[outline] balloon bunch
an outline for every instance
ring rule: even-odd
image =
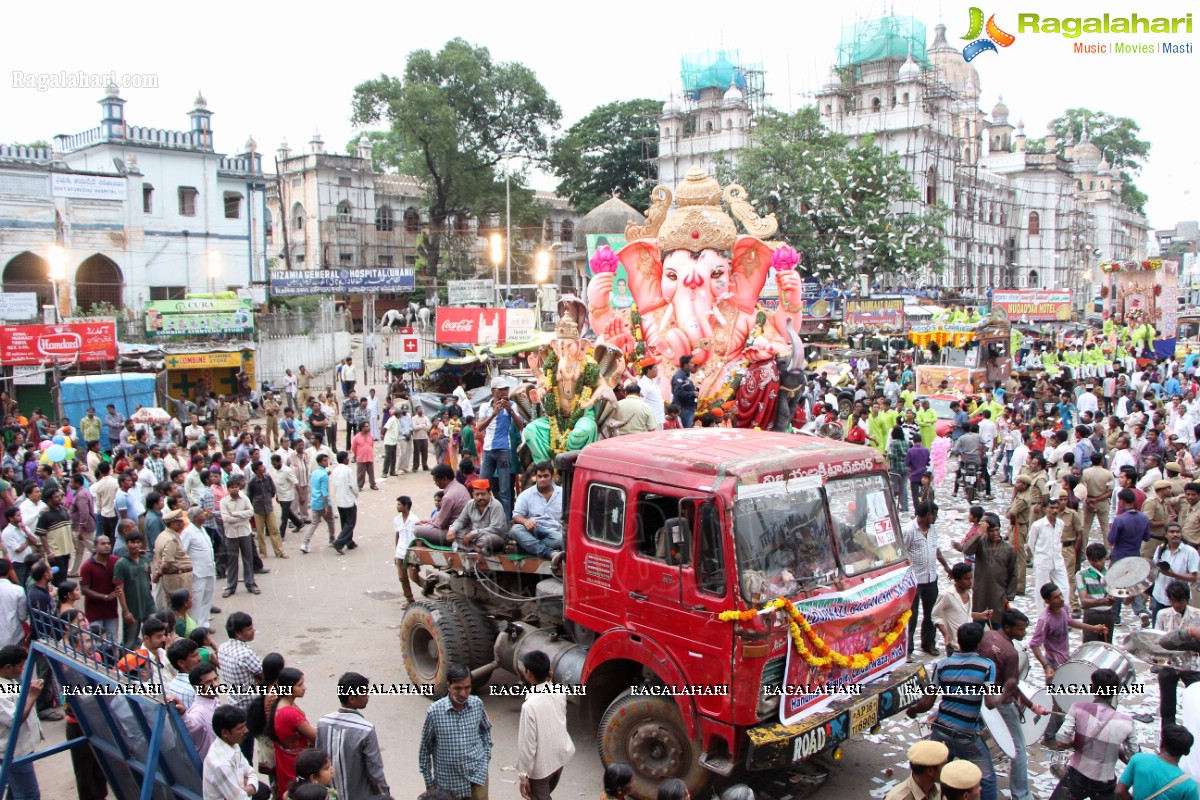
[[[76,452],[70,437],[63,434],[57,434],[51,440],[41,442],[39,446],[41,451],[39,462],[43,464],[64,462],[74,459]]]

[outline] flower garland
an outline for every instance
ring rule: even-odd
[[[847,656],[832,649],[825,642],[812,628],[801,612],[786,598],[781,597],[764,604],[762,611],[783,610],[789,617],[789,626],[791,638],[797,651],[811,667],[818,668],[834,664],[842,668],[864,669],[882,656],[906,628],[911,616],[911,610],[905,610],[898,618],[893,628],[884,638],[882,643],[871,648],[865,652]],[[733,610],[721,612],[717,618],[722,621],[747,622],[760,614],[760,610],[751,609],[744,611]],[[805,636],[812,643],[812,651],[806,645]]]
[[[557,378],[557,355],[551,352],[543,363],[543,372],[549,386],[544,399],[544,408],[549,421],[550,435],[549,440],[551,453],[566,453],[568,436],[587,410],[582,407],[582,402],[590,398],[593,393],[593,388],[599,379],[599,365],[589,354],[586,358],[578,383],[583,387],[576,396],[570,416],[564,418],[559,409]]]

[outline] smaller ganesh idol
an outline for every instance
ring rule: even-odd
[[[698,414],[723,405],[733,399],[736,376],[744,372],[748,358],[763,362],[763,347],[747,354],[746,346],[761,337],[776,356],[792,352],[787,323],[800,330],[804,283],[794,268],[800,259],[790,246],[773,247],[762,238],[774,235],[778,226],[774,216],[760,217],[745,198],[744,188],[735,184],[725,187],[700,168],[692,168],[673,194],[666,186],[655,187],[645,226],[627,225],[626,238],[630,243],[616,253],[601,247],[591,261],[595,276],[587,288],[589,319],[601,342],[618,348],[635,359],[651,352],[678,368],[680,357],[687,355],[700,370],[694,378],[699,388]],[[636,310],[614,307],[612,297],[617,261],[625,267]],[[764,310],[757,301],[773,267],[779,292],[779,308]],[[672,370],[664,369],[659,374],[667,397]],[[733,216],[740,221],[749,235],[739,235]],[[763,428],[773,424],[763,408]],[[668,215],[673,199],[677,207]]]

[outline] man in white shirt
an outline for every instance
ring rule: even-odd
[[[27,623],[29,619],[27,598],[24,589],[15,582],[16,575],[8,558],[0,559],[0,648],[20,645],[24,639],[23,623]],[[32,707],[32,699],[28,705]]]
[[[216,581],[215,558],[211,539],[204,529],[204,525],[210,515],[208,511],[198,506],[194,506],[187,512],[190,524],[185,527],[180,536],[182,545],[192,563],[192,606],[190,614],[199,627],[210,627],[212,602],[215,592]]]
[[[1115,474],[1119,474],[1122,468],[1126,466],[1136,467],[1136,460],[1130,448],[1130,436],[1122,434],[1118,439],[1111,457],[1111,461],[1110,470]]]
[[[355,472],[348,464],[349,455],[345,450],[337,453],[337,465],[329,474],[330,493],[341,520],[341,531],[332,546],[342,556],[346,547],[352,550],[358,547],[353,538],[357,517],[357,502],[359,490]]]
[[[406,600],[410,603],[414,602],[414,598],[406,561],[407,551],[415,536],[416,515],[411,513],[412,501],[408,496],[399,496],[396,502],[397,514],[394,518],[393,522],[396,539],[395,559],[398,574]]]
[[[1144,475],[1136,484],[1137,488],[1145,492],[1150,497],[1153,493],[1153,487],[1156,482],[1166,479],[1161,468],[1161,463],[1159,457],[1154,454],[1150,454],[1145,457],[1146,467],[1146,471]]]
[[[276,489],[276,500],[280,509],[280,532],[281,538],[285,538],[289,520],[298,533],[303,527],[304,523],[294,510],[298,480],[290,465],[284,462],[282,455],[276,453],[271,456],[270,461],[271,465],[269,472]]]
[[[452,395],[457,398],[464,419],[474,416],[474,410],[466,391],[464,382],[460,380],[459,384],[453,389]]]
[[[45,683],[39,678],[31,679],[24,708],[24,716],[21,720],[14,719],[21,681],[27,658],[25,651],[17,645],[0,647],[0,736],[7,742],[15,724],[19,728],[15,743],[11,743],[13,759],[29,755],[39,749],[44,738],[37,713],[32,713]],[[8,776],[8,792],[18,798],[33,798],[41,796],[33,761],[20,766],[10,765]]]
[[[1014,449],[1010,462],[1010,482],[1014,481],[1017,476],[1021,474],[1030,455],[1029,444],[1029,433],[1020,433],[1021,441],[1019,445]]]
[[[982,411],[982,417],[978,425],[978,434],[982,441],[984,448],[984,460],[985,468],[990,469],[989,465],[992,463],[992,455],[995,449],[997,443],[998,431],[996,424],[991,418],[991,412],[988,408]]]
[[[531,688],[522,706],[519,723],[516,766],[521,796],[532,800],[549,800],[558,783],[563,767],[574,754],[575,748],[566,724],[566,694],[553,690],[550,680],[550,658],[543,651],[532,651],[521,657],[523,673]]]
[[[1032,523],[1027,536],[1028,548],[1033,557],[1035,577],[1033,585],[1039,588],[1047,583],[1053,583],[1064,593],[1070,591],[1065,562],[1063,557],[1061,536],[1064,528],[1064,522],[1058,517],[1062,501],[1057,497],[1049,497],[1044,500],[1045,516]],[[1039,608],[1044,609],[1046,602],[1038,593]]]
[[[641,398],[650,408],[658,430],[662,430],[665,418],[665,406],[661,387],[658,381],[660,359],[648,355],[639,362],[642,374],[637,383],[641,388]]]
[[[245,713],[235,705],[222,705],[213,712],[212,725],[217,737],[210,746],[203,763],[203,800],[224,800],[248,798],[252,800],[267,800],[271,795],[270,788],[257,780],[256,774],[239,747],[248,734]]]
[[[292,373],[291,369],[287,369],[282,379],[287,408],[295,410],[297,406],[297,388],[298,384],[296,376]]]
[[[1095,416],[1099,411],[1099,403],[1092,386],[1089,384],[1086,390],[1078,398],[1076,402],[1076,406],[1080,416],[1085,412],[1092,412]]]

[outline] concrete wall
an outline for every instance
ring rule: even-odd
[[[255,356],[257,382],[268,381],[272,387],[282,388],[282,378],[289,367],[296,374],[300,365],[304,365],[309,372],[319,376],[343,358],[352,355],[351,334],[345,331],[332,334],[311,334],[304,336],[279,337],[262,339],[258,344]]]

